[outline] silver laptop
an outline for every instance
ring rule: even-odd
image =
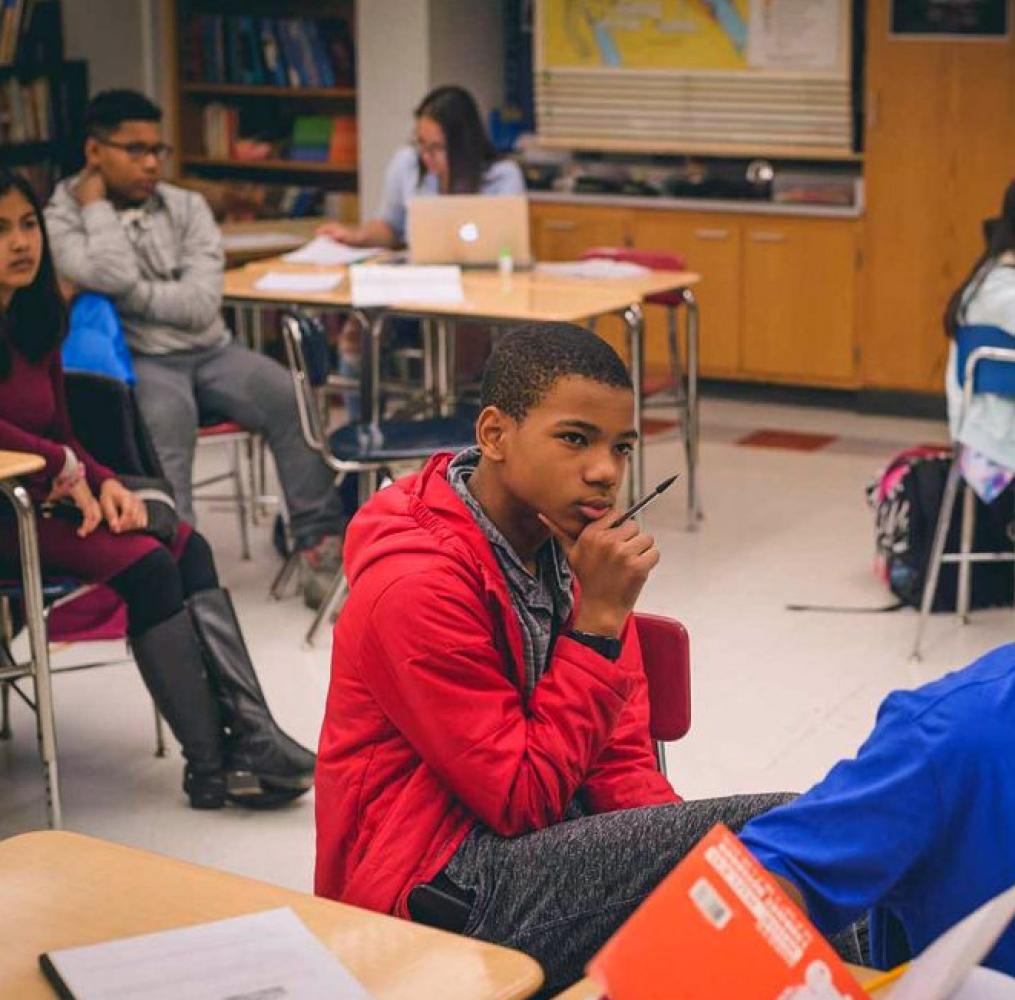
[[[456,264],[468,267],[496,266],[503,251],[510,252],[515,267],[531,266],[528,205],[525,195],[442,195],[417,197],[409,200],[407,232],[410,262],[415,265]]]

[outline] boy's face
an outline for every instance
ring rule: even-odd
[[[104,138],[90,137],[85,141],[86,164],[100,172],[111,195],[127,203],[140,204],[151,196],[161,175],[162,164],[169,150],[162,142],[160,123],[145,121],[125,121],[113,132]]]
[[[570,376],[559,379],[540,402],[531,408],[521,421],[516,421],[497,410],[487,410],[481,418],[479,438],[485,456],[498,467],[498,478],[522,514],[543,514],[570,535],[577,536],[588,523],[606,515],[615,505],[637,435],[633,423],[633,391],[607,385],[582,377]],[[484,432],[484,416],[489,423],[490,436]]]

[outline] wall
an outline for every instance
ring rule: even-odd
[[[145,72],[143,64],[144,43],[142,33],[142,21],[147,4],[138,0],[63,0],[64,33],[67,58],[88,60],[91,93],[114,87],[124,87],[145,90]]]

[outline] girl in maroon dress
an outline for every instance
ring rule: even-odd
[[[80,513],[79,519],[40,518],[37,525],[43,573],[105,583],[126,602],[131,646],[145,684],[182,747],[186,761],[183,786],[194,808],[220,808],[227,800],[260,808],[281,804],[305,792],[312,785],[315,757],[280,730],[269,713],[227,592],[220,588],[211,551],[203,537],[184,523],[169,549],[147,533],[145,504],[77,443],[67,413],[59,346],[65,327],[65,306],[57,285],[38,202],[30,186],[19,176],[0,168],[0,448],[38,453],[46,460],[45,469],[25,482],[36,503],[69,499]],[[0,563],[9,571],[18,561],[14,518],[0,510]]]

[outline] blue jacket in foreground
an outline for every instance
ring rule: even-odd
[[[755,819],[742,831],[742,840],[763,866],[795,883],[804,894],[811,919],[827,936],[871,910],[872,961],[883,968],[896,957],[886,952],[886,917],[892,914],[901,924],[914,955],[963,917],[1015,882],[1015,643],[994,650],[967,667],[916,690],[890,693],[879,710],[875,727],[855,758],[837,764],[824,780],[794,802]],[[1015,928],[1012,924],[982,964],[1015,975]]]

